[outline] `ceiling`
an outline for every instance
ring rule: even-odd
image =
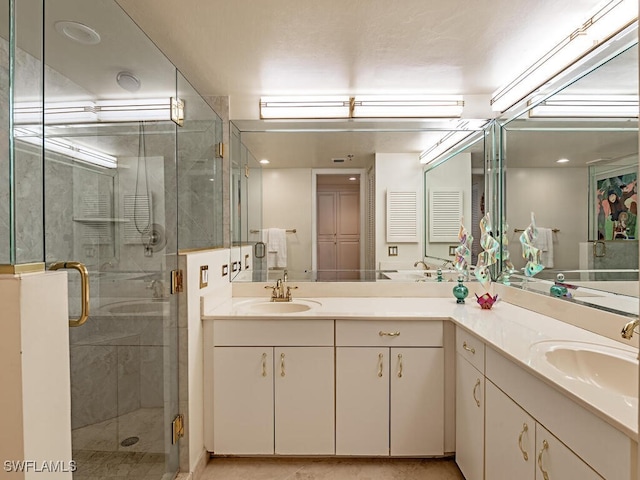
[[[491,118],[490,94],[524,69],[585,21],[601,0],[574,0],[565,3],[552,0],[474,0],[403,0],[399,3],[377,0],[323,0],[319,2],[300,0],[116,0],[145,33],[138,31],[110,1],[57,0],[46,8],[47,64],[75,84],[75,98],[119,98],[123,93],[114,80],[119,71],[131,71],[142,81],[139,96],[154,97],[172,95],[171,71],[173,62],[202,96],[229,96],[231,120],[243,131],[242,139],[257,159],[270,158],[270,167],[337,167],[331,159],[354,157],[342,165],[353,168],[372,164],[374,152],[413,152],[417,154],[435,143],[450,126],[450,122],[319,122],[293,125],[259,120],[258,103],[260,96],[279,94],[315,94],[448,93],[465,95],[465,118]],[[101,44],[89,47],[75,44],[55,33],[52,25],[58,20],[75,20],[95,28],[102,36]],[[634,50],[633,69],[613,76],[618,81],[624,78],[637,93],[637,54]],[[600,75],[587,89],[591,90],[604,83],[611,86],[611,76]],[[39,2],[20,3],[21,8],[29,9]],[[18,25],[19,32],[29,32],[30,25]],[[25,48],[30,49],[27,35],[22,35]],[[58,92],[49,88],[47,94],[53,98]]]

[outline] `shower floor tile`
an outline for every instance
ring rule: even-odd
[[[142,408],[130,413],[105,421],[73,430],[72,435],[74,452],[82,450],[86,451],[107,452],[139,452],[160,453],[164,454],[165,450],[164,425],[164,408]],[[130,437],[137,437],[139,441],[129,446],[122,446],[121,442]]]

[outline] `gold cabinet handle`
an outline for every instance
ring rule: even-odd
[[[89,278],[86,266],[79,262],[71,261],[69,262],[56,262],[49,267],[50,270],[67,269],[72,269],[76,270],[80,273],[81,281],[81,316],[77,319],[73,319],[69,320],[69,327],[77,327],[83,325],[87,320],[89,316],[89,304],[90,300],[89,285]]]
[[[381,352],[378,356],[378,377],[382,377],[383,375],[383,355]]]
[[[285,354],[283,353],[281,353],[280,358],[280,362],[281,374],[280,372],[281,377],[284,377],[285,375]]]
[[[379,331],[379,336],[388,336],[393,337],[401,335],[399,331],[391,332]]]
[[[262,376],[265,377],[267,376],[267,367],[266,363],[267,357],[267,353],[263,353],[262,356]]]
[[[524,422],[523,427],[523,428],[519,435],[518,442],[519,448],[522,454],[525,461],[528,461],[528,454],[523,448],[522,442],[524,434],[528,432],[528,425]]]
[[[542,448],[539,453],[537,461],[539,469],[541,472],[543,476],[544,480],[549,480],[549,477],[547,472],[543,467],[543,455],[546,450],[548,450],[549,446],[548,442],[544,439],[542,443]]]
[[[468,346],[466,341],[464,341],[463,344],[463,349],[471,353],[471,354],[475,354],[475,348],[471,347]]]
[[[403,372],[403,365],[402,354],[398,354],[399,366],[399,368],[397,376],[400,378],[402,378]]]
[[[477,379],[476,383],[473,389],[473,397],[478,407],[480,407],[480,400],[477,398],[476,393],[477,389],[479,388],[481,384],[480,379]]]

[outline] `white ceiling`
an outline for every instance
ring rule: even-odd
[[[386,124],[382,131],[350,133],[314,131],[319,129],[361,129],[361,124],[338,125],[328,122],[305,133],[264,133],[274,126],[258,120],[258,101],[261,95],[278,94],[452,93],[464,95],[466,118],[488,118],[490,94],[525,68],[583,23],[600,0],[574,0],[570,2],[513,0],[404,0],[397,2],[374,0],[168,0],[116,0],[150,38],[130,26],[110,1],[56,0],[47,7],[47,63],[78,86],[76,97],[115,98],[124,94],[114,81],[119,70],[131,71],[143,84],[138,96],[166,96],[172,93],[171,64],[153,46],[157,45],[203,96],[230,96],[231,119],[244,131],[243,139],[257,158],[268,157],[272,166],[332,166],[331,158],[355,155],[344,167],[370,163],[374,152],[421,152],[442,136],[436,131],[421,131],[417,122]],[[88,47],[70,42],[53,31],[53,24],[59,20],[75,20],[95,28],[102,36],[101,44]],[[631,76],[623,76],[637,93],[637,51]],[[59,92],[49,89],[47,95],[68,94],[70,89]],[[30,25],[19,25],[19,31],[28,32]],[[20,3],[24,9],[38,2]],[[600,76],[595,84],[601,84],[607,76]]]
[[[479,103],[487,109],[491,93],[523,70],[582,24],[601,0],[574,0],[562,2],[555,0],[447,0],[325,0],[319,1],[299,0],[118,0],[119,4],[190,80],[202,95],[230,95],[231,119],[258,119],[258,100],[261,95],[287,94],[446,93],[470,96],[481,96]]]

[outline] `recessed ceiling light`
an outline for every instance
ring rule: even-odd
[[[566,158],[562,158],[555,161],[558,163],[568,163],[569,161],[570,160]]]
[[[141,83],[139,79],[130,72],[122,71],[117,74],[116,80],[119,86],[124,89],[132,93],[137,91],[140,89]]]
[[[270,163],[269,160],[265,159],[261,159],[259,162],[259,163],[264,164],[268,164]]]
[[[358,179],[355,177],[349,177],[349,180],[351,181],[355,181]]]
[[[84,45],[94,45],[100,43],[101,38],[97,31],[81,23],[73,21],[57,21],[54,25],[57,32],[71,40]]]

